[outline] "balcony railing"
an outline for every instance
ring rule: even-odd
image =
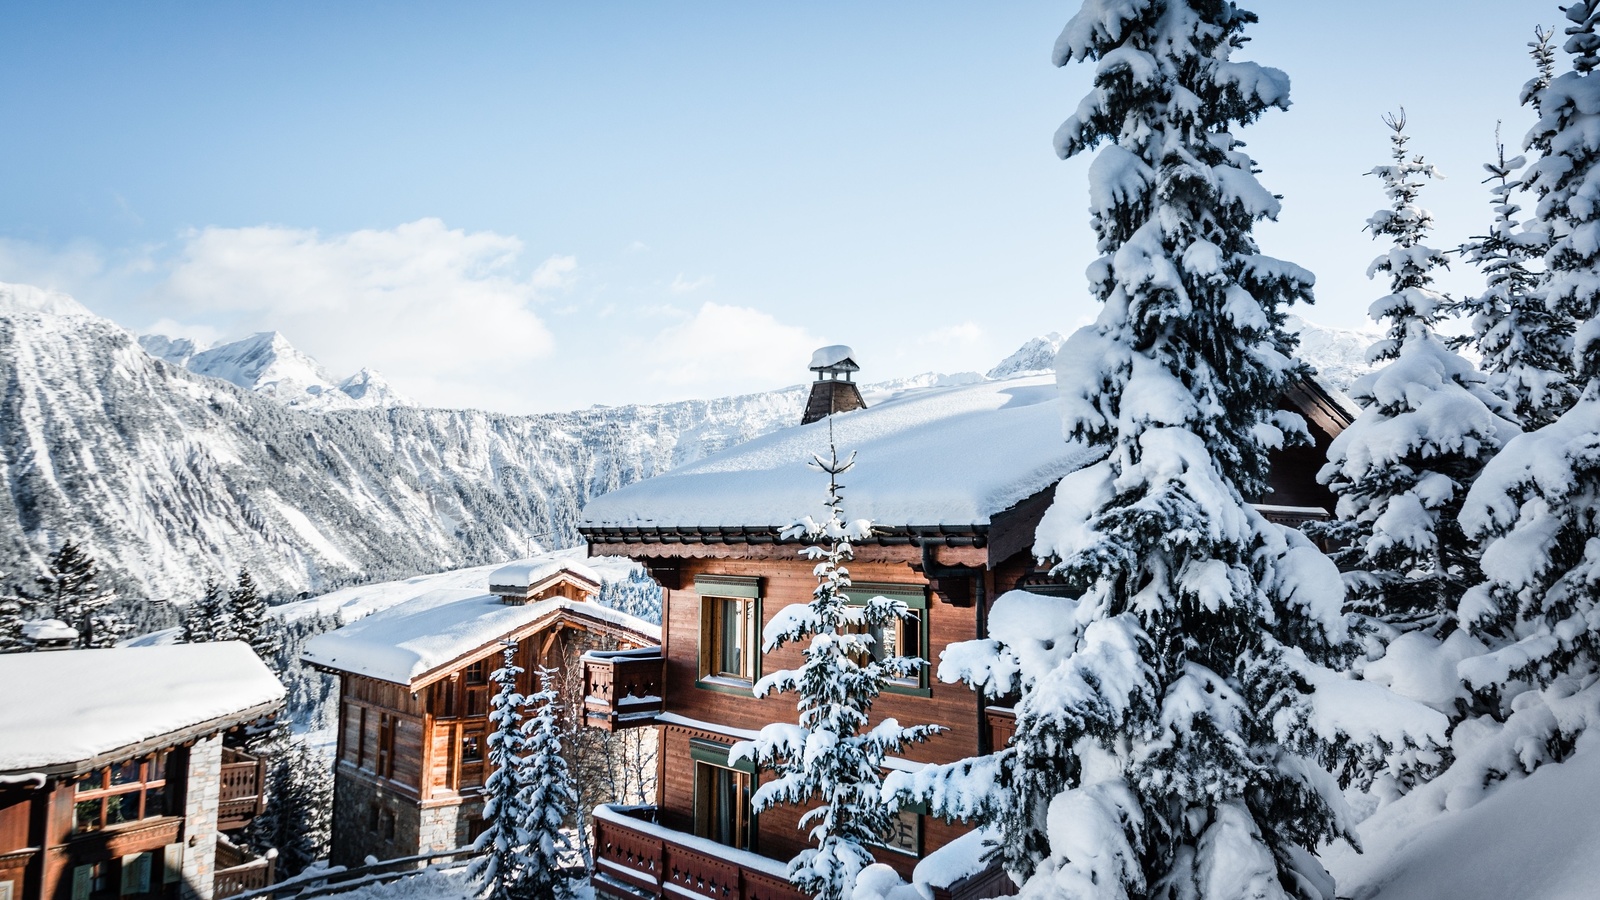
[[[220,838],[216,847],[213,900],[224,900],[235,895],[265,888],[274,882],[277,850],[269,850],[264,857],[255,857],[246,850]]]
[[[611,731],[654,724],[655,716],[663,710],[664,680],[664,661],[659,646],[632,650],[603,652],[592,651],[582,656],[585,719],[589,725]]]
[[[638,900],[667,897],[712,900],[809,900],[786,880],[784,863],[671,830],[654,823],[654,807],[610,807],[597,808],[593,821],[595,830],[595,868],[592,880],[597,896],[614,900]]]
[[[229,831],[245,827],[264,810],[265,795],[262,789],[265,778],[265,766],[263,761],[245,752],[230,748],[224,748],[220,779],[218,817],[218,830]]]

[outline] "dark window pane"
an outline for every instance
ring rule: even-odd
[[[165,779],[165,766],[167,759],[167,754],[162,753],[156,755],[154,759],[149,763],[149,772],[146,779],[148,781],[160,781]]]
[[[463,736],[462,755],[463,761],[477,762],[482,760],[480,738],[476,735],[467,735]]]
[[[105,823],[109,826],[137,819],[138,813],[137,807],[138,797],[137,792],[109,796],[104,799],[106,812]]]
[[[74,832],[80,833],[100,830],[100,821],[102,801],[98,800],[79,801],[75,806]]]
[[[156,787],[145,790],[145,803],[143,817],[148,818],[166,815],[165,796],[165,787]]]
[[[80,792],[98,790],[105,786],[106,769],[99,769],[80,776],[75,789]]]
[[[140,761],[134,760],[117,764],[111,768],[113,785],[125,785],[140,782]]]

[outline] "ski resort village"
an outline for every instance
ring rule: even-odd
[[[0,245],[0,900],[1593,900],[1600,897],[1600,0],[1479,0],[1313,4],[1219,0],[1020,0],[1013,4],[383,5],[7,5]]]

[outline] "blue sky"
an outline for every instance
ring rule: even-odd
[[[855,345],[869,381],[933,370],[985,369],[1032,335],[1078,327],[1095,313],[1081,274],[1091,255],[1083,161],[1056,160],[1050,136],[1088,87],[1088,67],[1053,68],[1049,49],[1076,3],[649,4],[7,4],[0,7],[0,114],[11,130],[0,151],[0,279],[56,286],[128,327],[227,338],[275,328],[341,375],[370,364],[419,401],[521,412],[728,394],[801,382],[810,348],[825,342]],[[1555,3],[1496,0],[1313,3],[1263,0],[1244,56],[1288,71],[1295,105],[1243,131],[1268,187],[1286,196],[1283,220],[1259,231],[1266,250],[1317,272],[1319,304],[1304,315],[1329,325],[1358,326],[1377,289],[1363,275],[1377,249],[1360,227],[1383,197],[1367,169],[1385,160],[1384,111],[1406,106],[1414,144],[1450,177],[1423,194],[1438,216],[1437,246],[1452,246],[1487,224],[1487,196],[1478,181],[1499,118],[1513,146],[1531,123],[1515,96],[1531,71],[1524,49],[1534,24],[1559,22]],[[1446,285],[1472,291],[1473,273],[1457,271]]]

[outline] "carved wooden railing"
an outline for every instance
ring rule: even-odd
[[[589,725],[611,731],[654,724],[654,717],[664,709],[664,662],[659,646],[634,650],[601,652],[592,651],[582,656],[585,720]]]
[[[809,900],[773,869],[783,865],[737,849],[714,846],[703,840],[685,835],[680,840],[670,831],[649,821],[655,811],[651,807],[610,808],[608,813],[597,813],[594,819],[596,864],[592,881],[598,897],[631,900],[642,898],[704,898],[708,900]]]
[[[264,856],[226,867],[217,867],[214,876],[213,900],[223,900],[245,892],[262,889],[273,884],[275,873],[276,850],[271,850]],[[219,843],[217,861],[220,865],[225,859],[233,863],[236,856],[246,855],[238,849]],[[225,847],[233,853],[225,853]]]
[[[218,830],[229,831],[244,827],[263,811],[265,798],[262,788],[265,778],[265,763],[246,752],[224,747],[220,778],[218,816]]]

